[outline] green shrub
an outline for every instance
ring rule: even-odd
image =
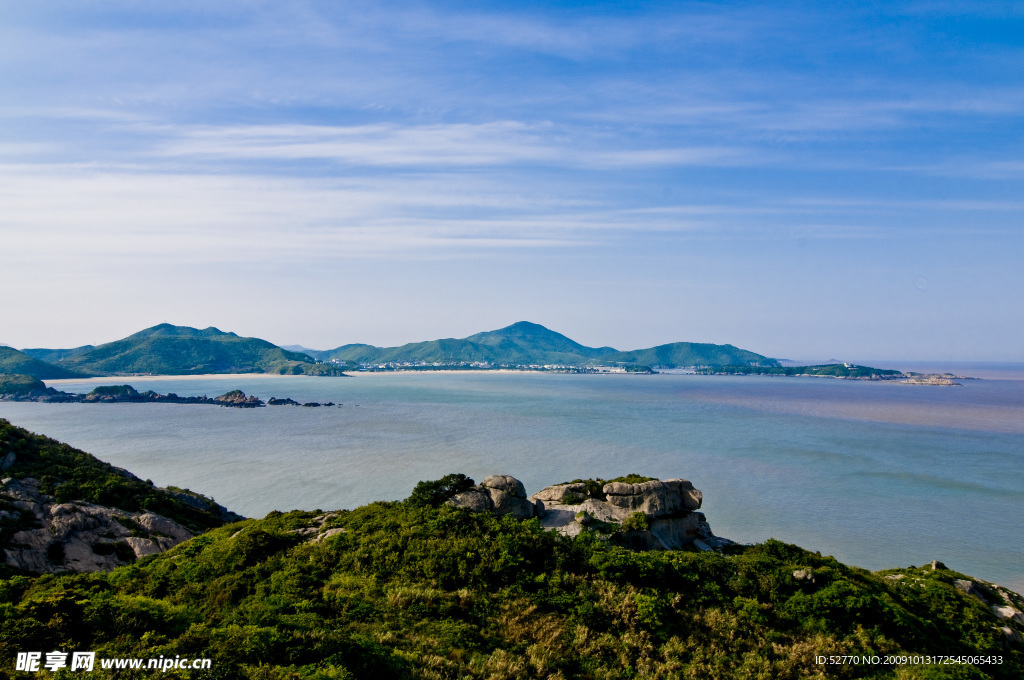
[[[621,529],[625,532],[633,531],[640,532],[650,530],[650,521],[647,515],[642,512],[633,512],[622,522]]]
[[[474,486],[474,480],[462,474],[449,474],[438,480],[428,481],[419,481],[406,501],[411,505],[417,507],[439,507],[455,495],[466,491]]]

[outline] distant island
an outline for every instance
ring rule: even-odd
[[[923,374],[887,369],[882,369],[845,363],[835,363],[810,366],[767,367],[759,366],[738,366],[732,365],[698,368],[695,372],[710,375],[755,375],[805,377],[825,377],[843,379],[879,381],[895,381],[908,384],[959,386],[954,380],[967,378],[950,374]]]
[[[910,384],[953,385],[960,376],[919,374],[840,363],[813,366],[783,367],[778,360],[728,344],[677,342],[624,352],[608,346],[590,348],[541,325],[522,320],[504,328],[479,333],[460,339],[450,338],[386,347],[350,343],[331,350],[290,351],[259,338],[246,338],[211,327],[204,329],[160,324],[114,342],[67,349],[28,348],[20,351],[0,346],[0,374],[23,375],[42,380],[110,376],[226,374],[247,373],[344,377],[352,372],[504,370],[568,373],[653,373],[663,370],[687,369],[702,374],[805,376],[866,380],[892,380]]]
[[[729,345],[681,342],[625,352],[609,347],[587,347],[539,324],[522,321],[497,330],[478,333],[462,339],[441,339],[390,347],[350,344],[327,350],[290,351],[258,338],[246,338],[212,327],[204,329],[161,324],[114,342],[67,349],[28,348],[20,351],[5,347],[0,350],[0,374],[22,374],[45,380],[97,376],[166,375],[190,375],[240,373],[329,376],[344,376],[346,371],[419,370],[521,370],[575,372],[621,371],[626,372],[649,372],[653,366],[665,367],[738,365],[771,367],[780,365],[774,359]]]
[[[299,375],[342,375],[340,367],[319,362],[305,354],[285,350],[267,341],[256,338],[246,338],[211,327],[204,329],[161,324],[116,341],[95,346],[89,345],[72,349],[26,349],[13,355],[10,349],[0,356],[0,373],[18,373],[46,379],[57,378],[56,374],[44,376],[45,371],[64,371],[63,377],[138,375],[194,375],[228,373],[265,373]],[[27,366],[23,357],[36,361],[38,365]]]

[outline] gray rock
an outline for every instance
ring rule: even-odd
[[[816,580],[813,568],[797,569],[793,573],[793,578],[798,582],[802,584],[814,584]]]
[[[681,490],[690,490],[694,489],[693,484],[688,480],[677,478],[671,478],[673,479],[661,480],[664,484],[673,488],[677,487]]]
[[[702,539],[706,545],[713,548],[717,543],[702,513],[693,513],[685,517],[656,518],[652,519],[650,532],[656,536],[665,549],[678,549],[693,543],[698,539]]]
[[[634,484],[611,482],[603,486],[604,500],[587,497],[587,483],[578,482],[548,486],[527,499],[521,482],[507,475],[489,476],[481,485],[450,499],[451,505],[477,511],[489,511],[498,514],[510,514],[520,519],[539,518],[542,527],[557,531],[571,537],[579,534],[585,524],[607,533],[635,512],[642,512],[649,518],[650,530],[630,533],[629,540],[635,549],[677,549],[700,542],[700,549],[717,550],[731,541],[714,536],[703,513],[696,512],[702,505],[702,494],[686,479],[655,480]]]
[[[340,528],[336,527],[336,528],[327,529],[321,533],[315,538],[315,542],[319,542],[334,535],[345,532],[347,530],[344,528]]]
[[[947,568],[945,564],[937,560],[933,560],[931,564],[931,571],[939,570],[943,570]]]
[[[599,521],[609,523],[621,523],[629,514],[614,506],[606,502],[595,499],[587,499],[582,503],[573,507],[577,507],[577,512],[585,512],[592,518]]]
[[[606,495],[632,495],[635,493],[633,487],[634,485],[622,482],[611,482],[604,485],[602,490]]]
[[[1024,625],[1024,613],[1012,606],[1004,606],[1000,607],[992,605],[991,610],[999,620],[1011,620],[1019,624]]]
[[[549,501],[557,503],[563,503],[566,496],[572,494],[586,494],[586,484],[582,483],[572,483],[546,487],[532,496],[530,500],[536,500]]]
[[[153,513],[145,513],[135,517],[135,521],[149,531],[150,533],[157,534],[174,539],[176,544],[187,540],[192,537],[192,533],[177,523],[169,519]]]
[[[1001,627],[995,627],[995,629],[1003,634],[1007,643],[1024,644],[1024,636],[1019,632],[1007,626],[1003,626]]]
[[[165,538],[155,538],[128,537],[123,540],[133,549],[137,557],[153,554],[158,554],[164,552],[175,544],[172,540]]]
[[[488,488],[500,490],[512,496],[523,499],[527,499],[525,488],[519,480],[511,476],[505,475],[492,475],[483,480],[483,486]]]
[[[494,509],[490,494],[477,487],[474,487],[451,498],[447,503],[457,507],[465,508],[475,512],[481,512],[490,511]]]
[[[988,602],[982,593],[972,581],[960,579],[953,580],[953,585],[959,590],[965,594],[975,597],[987,606]]]
[[[0,465],[0,471],[5,471],[11,467],[16,460],[16,454],[12,451],[7,454]]]
[[[496,488],[487,488],[489,493],[493,508],[493,512],[497,515],[503,515],[508,514],[520,520],[531,519],[534,515],[534,505],[528,500],[524,497],[518,497]]]
[[[114,547],[118,542],[129,546],[136,557],[162,552],[193,536],[189,530],[167,518],[152,513],[132,512],[82,502],[56,503],[54,498],[39,491],[37,482],[28,479],[12,480],[5,482],[4,491],[23,515],[29,512],[38,527],[17,532],[4,548],[5,562],[10,566],[36,573],[51,573],[70,570],[79,572],[108,571],[122,564]],[[131,525],[149,535],[133,536],[125,524]],[[59,545],[59,550],[50,550],[53,544]]]
[[[622,486],[632,486],[633,494],[622,494],[618,493],[607,495],[607,502],[629,512],[639,511],[652,516],[672,514],[686,509],[683,499],[678,489],[673,489],[659,481],[650,481],[639,484]],[[615,490],[621,490],[621,486],[609,484],[605,487],[615,487]]]

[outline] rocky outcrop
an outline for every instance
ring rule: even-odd
[[[9,478],[1,481],[0,496],[4,509],[0,511],[0,522],[5,530],[4,560],[8,566],[36,573],[107,571],[146,555],[160,553],[192,537],[193,533],[181,525],[165,517],[150,512],[130,512],[83,502],[57,503],[53,497],[40,492],[38,481],[32,478],[15,479]]]
[[[97,387],[87,394],[69,393],[46,387],[41,381],[25,376],[0,376],[0,401],[28,401],[52,403],[163,403],[186,404],[211,404],[225,406],[247,408],[265,406],[264,402],[255,396],[247,396],[240,390],[234,390],[215,398],[205,396],[181,397],[173,393],[164,395],[151,391],[139,392],[130,385],[114,385]]]
[[[713,535],[703,513],[697,511],[702,505],[702,493],[685,479],[649,480],[636,482],[591,480],[573,482],[546,487],[528,498],[521,481],[506,475],[496,475],[486,478],[483,483],[453,497],[448,503],[474,511],[511,515],[521,520],[537,516],[543,527],[574,537],[586,528],[614,536],[621,542],[636,549],[676,549],[691,545],[702,550],[716,550],[729,541]]]
[[[976,598],[984,604],[988,605],[988,601],[982,592],[977,587],[973,581],[961,579],[955,579],[953,582],[954,587],[965,594]]]
[[[244,392],[240,390],[234,390],[217,397],[213,400],[222,406],[228,406],[245,408],[260,407],[265,406],[265,402],[254,396],[246,396]]]
[[[521,482],[513,477],[505,475],[493,475],[488,477],[480,484],[453,497],[449,503],[457,507],[462,507],[478,512],[488,511],[498,515],[511,515],[517,519],[529,519],[535,516],[536,510],[533,502],[527,499],[525,489]]]

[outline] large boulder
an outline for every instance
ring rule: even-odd
[[[491,512],[497,515],[509,514],[518,519],[524,520],[532,518],[535,514],[535,505],[526,496],[525,488],[519,480],[509,475],[493,475],[486,478],[482,483],[456,495],[449,500],[448,504],[478,512]]]
[[[565,503],[566,496],[585,496],[588,486],[584,483],[569,483],[546,487],[532,496],[530,499],[556,503]]]
[[[454,506],[464,508],[476,512],[486,512],[494,510],[494,505],[490,495],[486,489],[479,485],[464,492],[457,494],[450,499],[447,503]]]
[[[700,509],[702,502],[702,493],[694,487],[689,481],[680,479],[654,480],[633,484],[618,482],[606,483],[602,490],[608,502],[630,512],[639,511],[651,516],[671,514],[686,510],[692,511]]]
[[[535,513],[535,508],[533,503],[525,498],[517,497],[498,489],[488,489],[493,506],[493,512],[498,515],[510,514],[517,519],[523,520],[532,518]]]
[[[509,475],[492,475],[483,480],[483,486],[488,488],[502,491],[512,496],[523,499],[527,499],[525,488],[521,481]]]

